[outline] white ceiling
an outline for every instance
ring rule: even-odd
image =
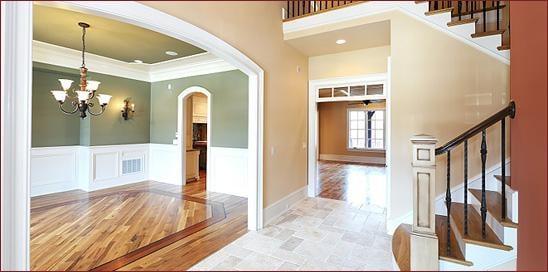
[[[337,53],[375,47],[390,45],[390,22],[389,20],[336,30],[293,39],[286,40],[286,42],[303,53],[308,56],[314,56]],[[339,45],[334,42],[339,39],[343,39],[347,41],[345,44]]]

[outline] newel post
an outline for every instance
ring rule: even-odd
[[[435,137],[427,135],[416,135],[411,138],[413,152],[412,166],[413,178],[413,223],[410,244],[410,260],[411,270],[439,270],[438,251],[438,239],[435,232],[435,209],[434,205],[435,199],[435,160],[435,148],[437,141]]]

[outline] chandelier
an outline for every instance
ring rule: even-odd
[[[111,98],[111,95],[101,94],[97,94],[97,98],[99,105],[101,108],[99,112],[94,112],[90,109],[95,105],[90,101],[96,96],[95,93],[99,86],[100,82],[98,81],[87,80],[87,69],[85,65],[85,39],[86,29],[90,27],[90,25],[84,22],[79,22],[78,24],[82,29],[82,63],[80,69],[80,79],[79,90],[75,90],[76,96],[72,97],[67,94],[67,92],[71,87],[74,80],[66,79],[58,79],[63,90],[52,90],[51,92],[54,97],[59,103],[59,109],[66,114],[74,114],[78,112],[81,118],[83,119],[87,116],[86,112],[94,116],[101,115],[104,111]],[[72,105],[72,109],[66,110],[62,107],[67,97],[74,99],[71,103]]]

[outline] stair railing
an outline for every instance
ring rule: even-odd
[[[450,8],[454,8],[451,13],[452,17],[458,17],[458,20],[462,20],[465,16],[469,15],[469,19],[473,19],[481,15],[482,29],[483,32],[506,29],[506,27],[501,25],[501,22],[504,16],[508,16],[509,13],[505,14],[503,13],[503,9],[508,6],[509,1],[505,1],[501,5],[501,1],[429,1],[429,10],[432,11]],[[487,12],[491,11],[496,10],[496,29],[487,29]]]
[[[284,21],[302,17],[319,13],[329,10],[337,9],[343,7],[353,4],[358,3],[363,1],[317,1],[296,0],[292,1],[286,1],[286,6],[284,9]]]
[[[502,221],[506,219],[506,188],[505,190],[506,180],[505,152],[506,146],[506,129],[505,120],[507,117],[514,118],[516,110],[513,100],[509,105],[485,120],[443,145],[435,149],[435,156],[447,153],[447,178],[445,202],[447,210],[447,246],[444,250],[449,254],[451,250],[450,236],[451,194],[450,184],[451,178],[451,151],[462,143],[464,147],[464,236],[468,235],[468,144],[468,140],[481,132],[481,146],[480,150],[481,164],[481,207],[480,209],[482,221],[482,237],[486,238],[486,220],[487,216],[486,193],[485,183],[486,179],[485,173],[486,169],[487,153],[486,130],[490,127],[499,122],[501,123],[501,166],[502,186],[501,193],[502,194],[501,205],[502,209],[501,216]]]

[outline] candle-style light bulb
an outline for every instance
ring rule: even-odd
[[[134,111],[135,109],[135,104],[131,104],[131,110]]]

